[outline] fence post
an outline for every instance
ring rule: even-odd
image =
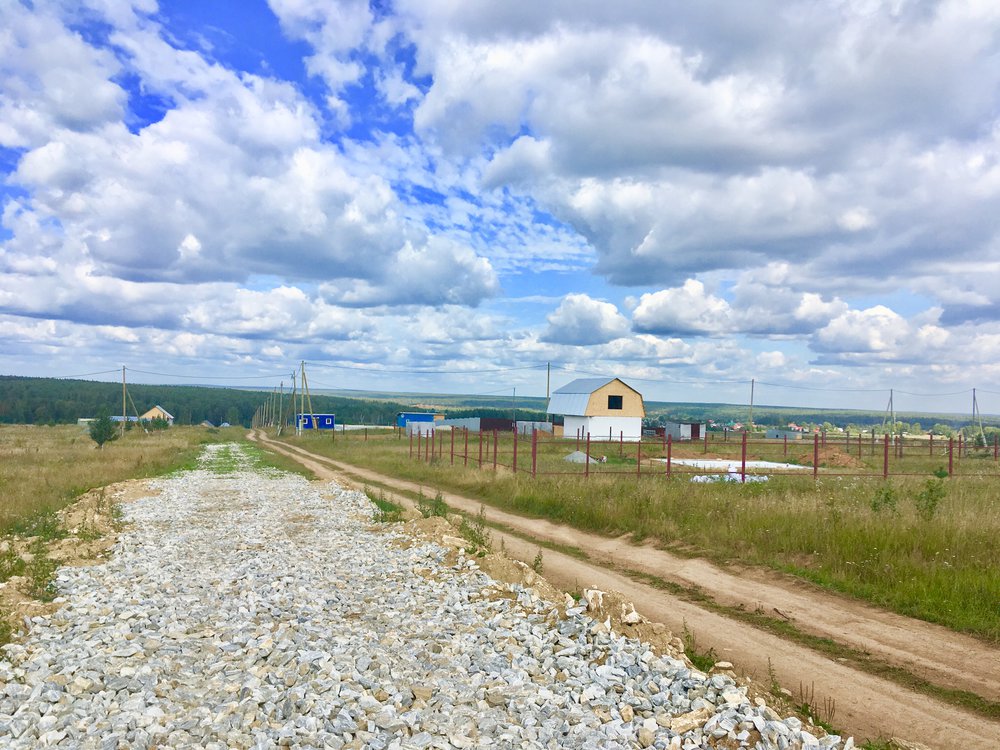
[[[862,458],[862,440],[863,434],[859,431],[858,440],[858,456],[859,462]]]
[[[409,436],[409,456],[412,460],[413,452],[413,438],[412,431]]]
[[[822,447],[826,448],[826,431],[824,428],[821,432],[822,442]]]
[[[819,455],[819,435],[814,432],[813,473],[814,481],[818,479]]]
[[[997,462],[1000,455],[1000,433],[994,433],[994,461]]]
[[[469,432],[468,427],[464,427],[464,450],[463,465],[466,466],[468,465],[468,440]]]
[[[578,427],[576,431],[576,449],[578,452],[580,448],[581,430],[582,428]]]
[[[455,432],[453,426],[450,432],[450,465],[454,465],[454,442],[455,444],[454,436]]]
[[[641,433],[637,445],[637,477],[641,477],[641,452],[642,438]]]
[[[586,446],[585,469],[585,478],[589,478],[590,454],[590,433],[588,432],[586,436]]]
[[[481,427],[478,432],[478,468],[481,469],[483,460],[483,435]]]
[[[948,475],[952,477],[953,471],[953,455],[954,439],[949,437],[948,454]]]
[[[620,443],[619,452],[620,458],[623,454],[623,430],[620,430]]]
[[[497,460],[498,448],[497,444],[498,440],[498,434],[496,428],[493,431],[493,469],[495,473],[497,469]]]
[[[929,450],[928,454],[929,456],[933,456],[933,447],[934,433],[930,431],[929,436]]]
[[[537,429],[533,427],[532,434],[532,463],[531,474],[533,478],[536,476],[537,462]]]
[[[667,455],[666,468],[668,480],[672,475],[672,435],[668,435],[667,440]]]
[[[884,449],[883,472],[883,479],[887,479],[889,471],[889,450],[890,436],[886,433],[884,436]]]
[[[746,483],[746,466],[747,444],[747,433],[745,430],[742,437],[741,456],[741,483]]]
[[[514,474],[518,473],[517,472],[517,460],[518,438],[518,433],[516,423],[513,432],[513,450],[512,469]]]
[[[787,434],[785,434],[783,440],[783,454],[786,458],[787,456],[788,442]]]
[[[963,434],[959,432],[958,443],[958,456],[960,460],[963,456],[963,449],[964,445]]]
[[[704,438],[704,453],[707,454],[708,450],[708,431],[706,427]]]

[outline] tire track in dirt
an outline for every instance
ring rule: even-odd
[[[647,545],[631,545],[624,538],[609,539],[545,521],[513,515],[486,506],[486,519],[515,531],[517,535],[495,532],[512,556],[530,562],[538,547],[522,537],[583,549],[589,557],[587,561],[547,548],[544,554],[545,578],[567,591],[588,587],[618,591],[635,602],[641,614],[680,633],[686,625],[697,637],[700,648],[711,648],[760,682],[766,682],[770,668],[780,684],[792,688],[801,684],[814,693],[818,702],[828,698],[836,702],[835,725],[851,734],[868,738],[892,736],[936,748],[1000,748],[1000,724],[861,671],[748,624],[711,611],[616,571],[634,571],[699,589],[723,605],[781,609],[802,630],[845,643],[940,684],[966,690],[994,699],[1000,694],[1000,650],[938,626],[886,612],[821,591],[793,579],[756,570],[724,571],[705,561],[679,558]],[[430,487],[313,454],[301,448],[260,437],[268,446],[302,463],[323,478],[349,482],[355,477],[413,493]],[[442,491],[442,497],[451,507],[475,515],[483,503]]]

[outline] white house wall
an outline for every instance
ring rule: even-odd
[[[616,441],[620,439],[630,442],[637,442],[641,439],[642,427],[642,417],[587,417],[565,416],[563,438],[574,439],[579,435],[585,438],[589,432],[592,441],[611,439]]]

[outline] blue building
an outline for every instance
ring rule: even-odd
[[[298,423],[299,430],[311,429],[330,430],[335,429],[335,414],[303,414],[301,413],[297,415]]]
[[[406,427],[408,422],[432,422],[444,420],[444,415],[431,412],[399,412],[396,417],[396,427]]]

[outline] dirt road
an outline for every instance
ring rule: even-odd
[[[862,672],[802,646],[721,615],[627,576],[630,571],[698,588],[719,603],[791,617],[799,629],[847,644],[940,685],[971,691],[995,701],[1000,699],[1000,650],[932,624],[906,618],[827,593],[794,579],[758,570],[726,571],[702,560],[682,559],[646,545],[632,545],[625,539],[609,539],[537,519],[524,518],[487,507],[486,518],[516,533],[498,533],[510,555],[530,562],[538,548],[523,537],[587,550],[586,561],[547,548],[544,553],[544,576],[555,585],[571,591],[587,587],[618,591],[635,602],[639,613],[680,633],[685,626],[695,634],[700,648],[711,648],[761,683],[768,679],[769,664],[779,683],[796,692],[801,685],[813,693],[815,702],[835,701],[836,710],[831,723],[860,738],[896,737],[935,748],[1000,748],[1000,724]],[[315,455],[297,447],[271,441],[260,435],[274,449],[298,460],[321,477],[345,480],[344,474],[414,493],[422,486]],[[477,514],[481,502],[442,491],[443,499],[453,508]]]

